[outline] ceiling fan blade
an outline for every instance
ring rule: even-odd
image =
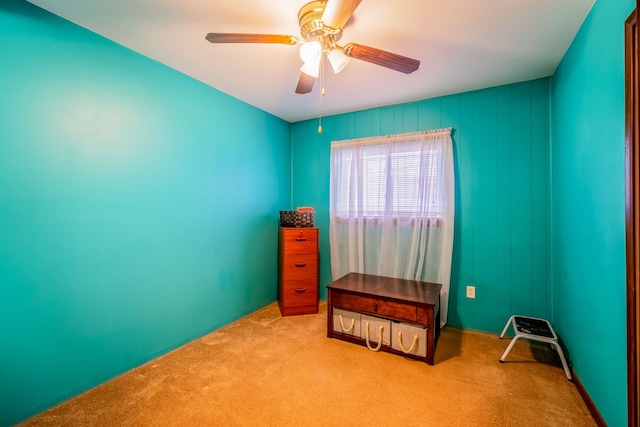
[[[348,43],[343,49],[344,53],[348,56],[401,72],[409,74],[419,69],[420,61],[415,59],[396,54],[382,50],[366,46],[353,43]]]
[[[311,92],[313,88],[316,78],[307,74],[301,71],[300,74],[297,86],[295,92],[299,94],[305,94]]]
[[[293,45],[297,44],[299,41],[296,37],[284,35],[262,34],[234,33],[209,33],[205,36],[207,40],[212,43],[269,43]]]
[[[327,4],[325,7],[321,20],[325,25],[334,29],[342,29],[350,18],[362,0],[328,0]]]

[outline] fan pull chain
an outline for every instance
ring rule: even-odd
[[[319,119],[319,123],[318,128],[317,130],[318,134],[322,134],[322,111],[321,106],[320,108]],[[324,90],[324,88],[322,88],[321,91],[321,96],[320,100],[321,100],[325,93]],[[321,101],[320,103],[320,106],[322,105]]]
[[[325,95],[324,78],[324,68],[325,66],[324,55],[321,56],[320,73],[320,84],[321,88],[320,92],[319,109],[319,123],[317,131],[318,134],[322,134],[322,100]]]

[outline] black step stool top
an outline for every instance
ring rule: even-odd
[[[521,333],[540,336],[550,338],[555,338],[555,337],[548,324],[546,321],[538,319],[526,318],[528,317],[515,316],[514,318],[517,330]]]

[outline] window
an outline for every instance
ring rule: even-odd
[[[332,144],[331,175],[331,205],[332,217],[338,219],[346,219],[353,216],[366,219],[398,218],[409,219],[437,219],[443,217],[445,198],[443,179],[443,151],[439,141],[422,138],[423,134],[393,137],[373,138]]]

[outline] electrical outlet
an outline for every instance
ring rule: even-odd
[[[471,299],[475,299],[475,286],[467,286],[466,289],[466,297]]]

